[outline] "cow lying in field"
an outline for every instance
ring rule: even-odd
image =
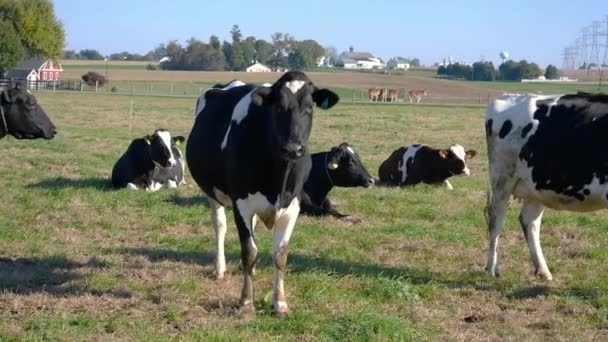
[[[523,201],[519,218],[528,246],[536,274],[552,280],[552,275],[545,261],[539,238],[542,215],[545,207],[561,210],[585,212],[608,207],[608,155],[604,150],[608,145],[608,95],[596,95],[581,93],[575,95],[553,96],[521,95],[504,95],[489,106],[486,112],[486,131],[489,165],[490,190],[488,199],[489,247],[486,270],[493,275],[499,275],[497,252],[498,240],[511,195]]]
[[[3,90],[0,94],[0,139],[7,135],[11,135],[18,139],[34,139],[38,138],[51,139],[56,135],[56,128],[47,115],[37,102],[35,97],[27,90],[25,84],[19,83],[13,87],[9,87]]]
[[[308,140],[311,132],[314,106],[328,110],[340,100],[336,94],[326,89],[319,89],[303,72],[291,71],[284,74],[271,86],[242,85],[221,89],[210,89],[197,99],[196,119],[187,143],[186,156],[192,177],[209,198],[217,245],[216,272],[218,278],[222,278],[226,270],[224,247],[226,228],[225,206],[232,206],[240,242],[244,280],[240,302],[244,313],[255,313],[254,300],[253,273],[258,248],[254,238],[254,229],[258,219],[264,222],[265,226],[273,230],[272,257],[275,270],[272,302],[275,313],[281,316],[288,313],[283,277],[286,270],[289,241],[300,210],[300,196],[311,167],[311,158],[308,146]]]
[[[301,197],[301,212],[310,215],[330,215],[341,218],[349,216],[339,213],[332,205],[327,195],[334,186],[347,187],[355,187],[359,186],[370,187],[374,184],[374,179],[368,172],[362,163],[359,157],[348,143],[343,143],[338,146],[333,148],[329,151],[312,154],[312,167],[308,178],[304,186]]]
[[[112,183],[115,188],[126,188],[130,190],[135,190],[142,188],[148,191],[156,191],[165,186],[171,188],[175,188],[183,182],[184,172],[183,158],[181,152],[177,146],[185,141],[184,137],[180,136],[172,137],[169,131],[162,129],[158,129],[152,135],[148,135],[142,138],[134,139],[129,146],[127,150],[118,160],[114,166],[112,172]]]
[[[402,186],[413,185],[421,183],[432,184],[445,184],[448,190],[454,189],[448,178],[454,175],[469,175],[470,171],[466,163],[467,160],[476,156],[477,152],[474,150],[465,151],[461,145],[453,145],[446,149],[438,149],[419,144],[414,144],[401,147],[393,152],[380,166],[378,171],[380,180],[385,183]]]

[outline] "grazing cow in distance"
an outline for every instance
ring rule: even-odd
[[[394,102],[398,101],[399,89],[388,89],[388,96],[387,101]]]
[[[187,143],[186,156],[192,177],[209,198],[217,242],[216,274],[218,278],[223,278],[226,267],[224,252],[224,242],[226,231],[225,206],[232,206],[240,241],[244,281],[240,302],[244,313],[254,313],[253,269],[256,261],[257,247],[254,237],[254,229],[259,218],[268,228],[273,230],[273,263],[275,267],[272,305],[277,315],[288,314],[283,278],[286,267],[289,240],[300,210],[300,194],[311,167],[311,158],[308,146],[308,141],[312,126],[313,110],[315,105],[323,109],[332,108],[339,100],[338,96],[329,90],[317,88],[303,72],[291,71],[286,73],[270,86],[243,85],[226,90],[210,89],[199,98],[199,110]]]
[[[426,145],[416,144],[401,147],[394,151],[379,167],[379,177],[381,181],[390,184],[402,186],[413,185],[421,183],[432,184],[445,184],[448,190],[452,190],[453,187],[447,179],[453,175],[469,175],[470,171],[466,163],[467,160],[476,156],[477,152],[474,150],[465,151],[461,145],[453,145],[446,149],[436,149]]]
[[[340,214],[332,205],[327,195],[334,186],[345,187],[371,187],[374,183],[374,179],[368,172],[352,147],[348,143],[343,143],[338,146],[333,148],[329,151],[312,154],[312,168],[309,176],[305,183],[301,198],[301,213],[311,215],[331,215],[340,218],[348,217],[349,215]]]
[[[368,94],[369,92],[369,97],[370,101],[379,101],[380,99],[381,93],[381,89],[376,87],[372,88],[369,88]]]
[[[422,98],[427,96],[427,92],[426,89],[413,89],[408,92],[409,102],[412,103],[414,99],[418,104],[420,102]]]
[[[27,90],[25,84],[19,83],[14,86],[4,89],[0,94],[0,139],[10,134],[17,139],[34,139],[38,138],[51,139],[57,134],[56,128],[47,115],[37,102],[36,98]]]
[[[486,137],[488,150],[490,189],[488,200],[489,247],[486,270],[493,275],[499,276],[497,252],[498,240],[511,195],[523,202],[519,218],[529,250],[536,274],[551,280],[552,276],[543,254],[540,242],[540,228],[544,208],[582,212],[597,210],[608,207],[608,155],[604,149],[608,147],[608,95],[580,93],[572,95],[502,95],[488,107],[486,113]]]
[[[177,145],[183,143],[185,138],[181,136],[172,137],[169,131],[162,129],[158,129],[151,135],[133,140],[126,151],[118,160],[115,164],[112,171],[112,183],[115,188],[126,188],[130,190],[135,190],[142,188],[148,191],[157,191],[164,185],[170,188],[175,188],[183,183],[184,169],[182,154]]]

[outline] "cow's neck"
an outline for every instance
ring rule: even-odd
[[[306,184],[314,187],[314,189],[307,189],[307,193],[316,204],[320,204],[334,186],[331,176],[328,169],[329,152],[325,152],[323,153],[315,153],[312,157],[313,165],[320,165],[323,167],[318,167],[312,168]]]
[[[285,207],[289,205],[294,197],[302,191],[305,178],[304,171],[305,164],[304,162],[305,158],[311,158],[308,154],[297,160],[293,160],[275,159],[272,164],[273,165],[271,174],[269,175],[269,179],[280,180],[280,182],[271,182],[273,188],[270,190],[275,194],[280,202],[279,207]]]

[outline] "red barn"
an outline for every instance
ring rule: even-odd
[[[62,80],[62,75],[63,69],[61,65],[58,61],[49,59],[45,61],[40,59],[27,59],[29,60],[24,60],[18,68],[24,70],[29,70],[33,69],[37,71],[38,75],[40,81],[45,81]]]

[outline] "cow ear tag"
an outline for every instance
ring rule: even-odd
[[[337,163],[333,162],[334,163],[330,163],[328,166],[328,167],[330,170],[334,170],[338,168],[339,165]]]
[[[182,145],[180,144],[182,143],[178,140],[174,142],[176,143],[175,144],[178,146]]]
[[[143,140],[145,140],[146,144],[150,145],[151,143],[148,137],[147,137]]]

